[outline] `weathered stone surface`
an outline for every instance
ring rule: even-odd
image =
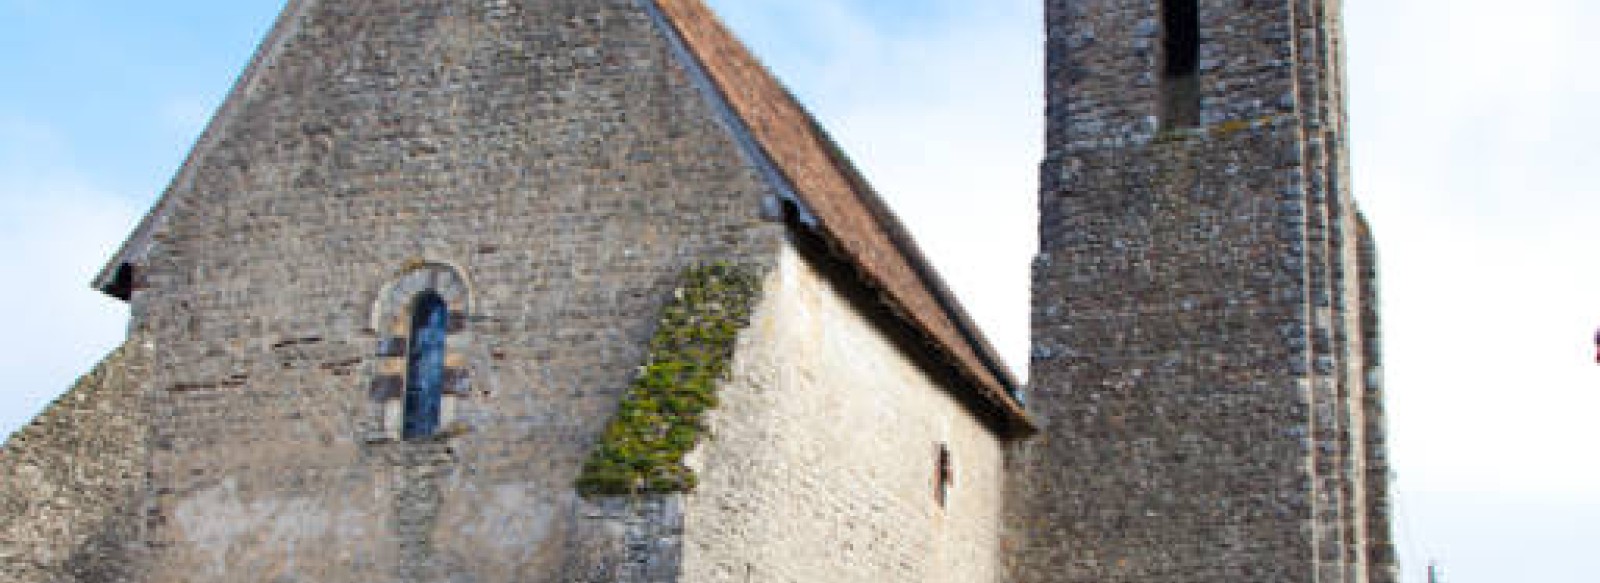
[[[816,260],[816,254],[787,249],[739,346],[731,380],[719,389],[721,405],[710,414],[709,437],[691,458],[702,483],[686,499],[682,582],[741,583],[748,581],[824,581],[846,583],[961,583],[998,581],[1002,443],[996,432],[959,401],[948,366],[922,360],[906,347],[913,340],[842,267]],[[954,481],[945,504],[938,499],[938,454],[941,444],[952,453]]]
[[[111,354],[27,426],[15,433],[0,448],[0,526],[0,581],[79,581],[112,582],[129,580],[140,554],[139,513],[145,481],[147,423],[140,393],[149,360],[147,345],[134,338]]]
[[[158,346],[150,382],[152,496],[144,528],[152,552],[140,580],[170,582],[569,581],[589,576],[617,557],[567,542],[614,540],[608,521],[585,518],[572,486],[580,466],[641,362],[656,315],[688,265],[721,260],[761,266],[774,258],[783,227],[759,217],[760,201],[772,191],[748,163],[638,1],[562,0],[535,2],[382,1],[374,2],[307,1],[290,6],[276,46],[269,46],[169,196],[173,205],[140,267],[146,285],[134,293],[134,327]],[[454,305],[447,366],[472,382],[444,402],[450,430],[422,442],[393,439],[398,406],[373,408],[373,380],[405,371],[392,339],[407,335],[404,304],[388,294],[437,288]]]
[[[1044,438],[1014,448],[1008,491],[1008,578],[1019,583],[1157,581],[1393,582],[1379,410],[1373,256],[1369,237],[1348,191],[1337,2],[1052,0],[1046,4],[1049,36],[1048,151],[1042,170],[1040,254],[1035,264],[1031,409],[1044,427]],[[1196,69],[1175,80],[1169,62],[1179,12],[1199,10]]]

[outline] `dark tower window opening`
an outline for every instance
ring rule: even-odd
[[[443,299],[436,292],[428,291],[419,295],[414,303],[411,323],[404,399],[403,438],[409,439],[432,436],[439,428],[449,317],[449,310]]]
[[[1161,119],[1164,128],[1193,127],[1199,125],[1201,99],[1199,77],[1200,30],[1198,0],[1161,0],[1162,40],[1161,85]]]

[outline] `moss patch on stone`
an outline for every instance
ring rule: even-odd
[[[598,445],[584,466],[576,485],[584,496],[690,491],[697,483],[693,471],[684,464],[684,457],[697,444],[704,430],[704,413],[717,405],[716,387],[727,374],[739,332],[747,327],[759,290],[760,278],[755,269],[720,263],[692,267],[685,272],[683,282],[665,308],[650,343],[648,355]]]

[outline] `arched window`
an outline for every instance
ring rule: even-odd
[[[1161,0],[1162,37],[1161,92],[1162,105],[1161,118],[1164,125],[1169,128],[1191,127],[1199,125],[1201,104],[1200,85],[1198,77],[1200,56],[1200,29],[1198,0]]]
[[[402,437],[407,439],[430,436],[438,430],[444,379],[449,313],[448,306],[438,294],[432,291],[425,291],[417,296],[413,307],[407,360]]]
[[[379,333],[368,388],[367,423],[363,424],[364,440],[373,444],[470,432],[471,427],[455,415],[470,397],[473,378],[468,352],[474,341],[468,327],[473,302],[470,284],[459,269],[446,264],[411,260],[380,290],[372,308],[370,329]]]

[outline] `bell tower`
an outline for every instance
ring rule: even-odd
[[[1030,406],[1044,433],[1013,451],[1007,524],[1007,580],[1013,583],[1280,583],[1393,583],[1398,576],[1389,527],[1388,468],[1384,444],[1374,245],[1349,192],[1339,0],[1047,0],[1047,155],[1041,167],[1040,241],[1034,268]]]

